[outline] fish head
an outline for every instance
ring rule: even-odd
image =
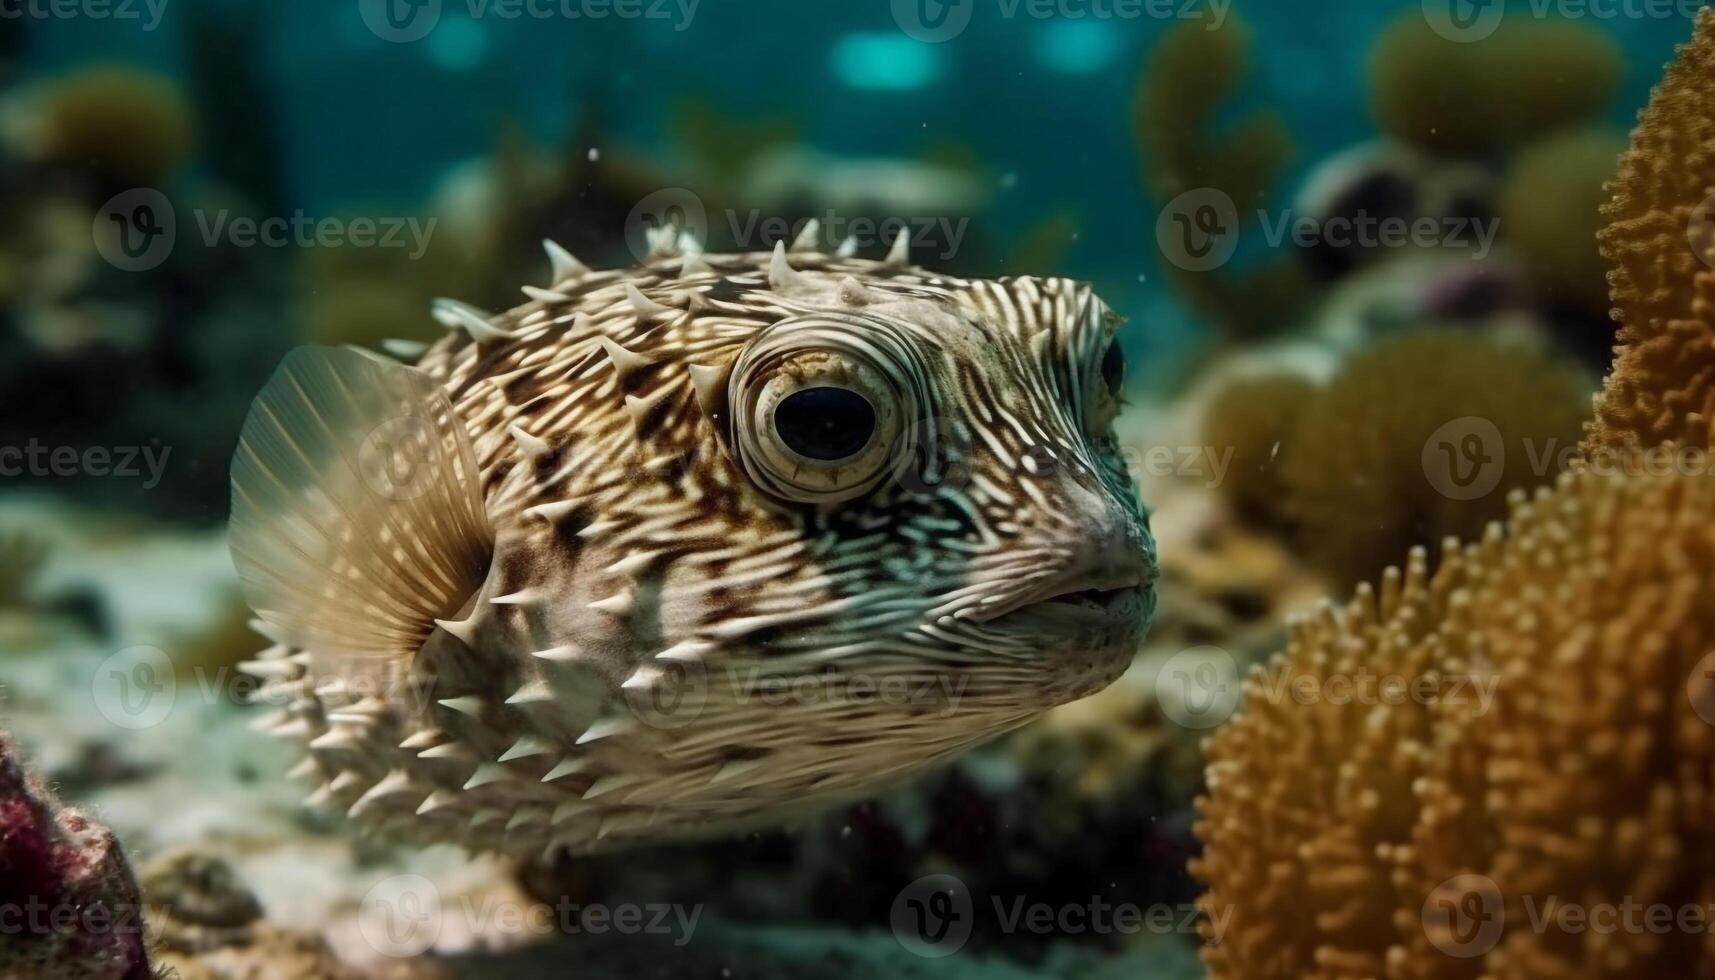
[[[970,711],[973,720],[1022,717],[1102,688],[1127,667],[1155,608],[1155,544],[1114,430],[1124,382],[1118,318],[1085,282],[1025,276],[995,281],[824,274],[800,271],[792,302],[722,353],[713,368],[690,364],[680,374],[698,382],[697,405],[687,408],[676,450],[701,461],[700,505],[718,531],[705,539],[724,553],[738,542],[757,542],[751,556],[773,548],[780,557],[760,565],[742,562],[740,573],[764,571],[723,592],[721,632],[738,656],[773,675],[814,673],[822,683],[935,690],[938,711]],[[710,610],[692,605],[676,628],[692,633],[705,625]]]

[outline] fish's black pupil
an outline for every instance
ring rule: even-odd
[[[817,461],[835,461],[854,455],[866,446],[874,433],[876,422],[875,410],[869,401],[857,392],[840,387],[822,386],[803,389],[788,396],[775,407],[774,418],[777,432],[784,445],[798,455]]]
[[[1125,368],[1124,354],[1117,338],[1108,347],[1102,360],[1101,369],[1102,376],[1110,392],[1117,395],[1121,392],[1124,380]]]

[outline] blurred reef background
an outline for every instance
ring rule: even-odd
[[[1288,645],[1287,622],[1451,536],[1471,542],[1512,511],[1508,493],[1549,484],[1572,462],[1615,342],[1598,213],[1636,117],[1692,21],[1686,16],[1538,17],[1522,2],[1480,40],[1451,39],[1416,0],[1252,0],[1171,5],[1194,17],[1006,16],[1000,0],[965,0],[969,25],[947,41],[922,40],[892,4],[708,0],[643,19],[507,18],[448,0],[433,31],[407,42],[371,28],[358,0],[168,0],[157,20],[136,0],[138,17],[0,17],[0,447],[75,450],[76,467],[0,474],[0,731],[0,774],[19,751],[44,778],[10,776],[46,837],[78,806],[114,830],[160,917],[153,955],[188,979],[239,977],[549,977],[572,948],[591,976],[1202,977],[1193,927],[1125,935],[1019,934],[985,914],[958,955],[926,960],[896,941],[888,911],[905,886],[929,873],[954,874],[980,901],[1189,907],[1197,897],[1194,801],[1205,790],[1203,737],[1224,718],[1162,678],[1191,676],[1220,691]],[[764,249],[805,222],[912,220],[915,261],[953,274],[1079,276],[1125,316],[1131,407],[1120,425],[1162,550],[1162,617],[1121,682],[890,796],[745,839],[521,869],[354,836],[341,820],[306,808],[283,749],[250,729],[240,665],[258,650],[224,548],[227,464],[251,396],[293,345],[434,340],[434,296],[500,309],[547,276],[546,237],[593,265],[630,263],[641,223],[687,207],[703,215],[709,250]],[[424,875],[447,896],[705,905],[707,925],[690,944],[449,932],[425,957],[378,959],[356,924],[366,890],[397,874]],[[204,232],[209,221],[297,216],[402,225],[402,247],[256,246]],[[138,731],[117,722],[102,697],[103,670],[145,662],[157,650],[180,695],[166,716]],[[143,268],[115,256],[111,212],[132,213],[143,189],[177,214],[177,241]],[[1504,460],[1474,493],[1428,450],[1447,434]],[[95,474],[89,449],[134,450],[138,476]],[[1430,232],[1380,243],[1337,232],[1380,223]]]

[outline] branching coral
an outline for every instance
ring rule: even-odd
[[[1198,829],[1209,850],[1193,870],[1209,884],[1209,963],[1216,978],[1559,978],[1715,976],[1715,947],[1708,932],[1580,931],[1568,922],[1533,923],[1554,900],[1593,908],[1715,906],[1715,829],[1704,813],[1715,792],[1715,729],[1697,713],[1715,708],[1715,687],[1701,661],[1715,643],[1715,608],[1703,598],[1715,576],[1715,483],[1671,477],[1631,478],[1587,473],[1563,477],[1555,491],[1515,502],[1509,531],[1448,555],[1432,581],[1420,550],[1404,575],[1389,573],[1378,595],[1365,586],[1345,609],[1298,624],[1284,657],[1246,683],[1246,711],[1209,743],[1209,794]],[[1494,935],[1443,932],[1436,902],[1462,874],[1493,883],[1455,897],[1505,922]],[[1366,677],[1393,681],[1397,697],[1363,696]]]
[[[1592,450],[1619,451],[1669,442],[1705,449],[1715,446],[1715,184],[1710,165],[1715,156],[1715,16],[1705,10],[1692,43],[1683,48],[1643,112],[1603,213],[1608,223],[1601,235],[1602,253],[1611,265],[1609,279],[1616,316],[1622,323],[1618,355],[1588,437]]]
[[[1412,545],[1433,543],[1449,535],[1469,537],[1503,513],[1507,491],[1549,479],[1575,446],[1587,412],[1590,383],[1574,364],[1549,352],[1505,344],[1471,332],[1428,328],[1396,335],[1361,352],[1307,405],[1281,451],[1280,477],[1287,513],[1297,528],[1300,544],[1314,564],[1348,586],[1375,575]],[[1469,486],[1455,486],[1442,477],[1458,470],[1469,476]],[[1444,460],[1441,443],[1457,458]]]
[[[1577,22],[1522,19],[1501,20],[1493,34],[1477,39],[1456,39],[1438,34],[1420,10],[1402,15],[1377,41],[1369,57],[1373,114],[1384,131],[1426,149],[1451,154],[1477,153],[1513,146],[1596,115],[1610,101],[1621,77],[1623,64],[1615,45],[1600,31]]]

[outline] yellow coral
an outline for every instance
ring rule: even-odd
[[[1584,472],[1563,477],[1555,491],[1515,501],[1509,536],[1494,528],[1481,544],[1454,552],[1431,581],[1420,550],[1404,576],[1390,572],[1378,596],[1365,586],[1349,606],[1297,625],[1285,657],[1247,682],[1245,712],[1209,742],[1209,788],[1197,829],[1208,850],[1192,870],[1208,883],[1209,965],[1215,978],[1603,978],[1715,976],[1715,943],[1708,932],[1580,931],[1566,921],[1531,927],[1554,899],[1587,908],[1715,906],[1715,824],[1706,815],[1715,793],[1715,725],[1715,690],[1702,659],[1715,647],[1715,606],[1705,600],[1715,573],[1715,482],[1671,476],[1628,478]],[[1366,678],[1393,679],[1402,698],[1356,696]],[[1477,913],[1466,931],[1446,928],[1441,900]]]
[[[1588,409],[1591,384],[1574,364],[1550,352],[1508,345],[1466,330],[1424,328],[1387,338],[1355,356],[1306,409],[1280,454],[1287,512],[1296,525],[1301,546],[1312,563],[1346,586],[1374,576],[1413,545],[1434,543],[1448,536],[1470,537],[1504,512],[1507,491],[1550,479],[1575,450]],[[1454,486],[1446,478],[1455,466],[1469,471],[1470,484]],[[1446,443],[1459,458],[1444,463],[1437,443]]]
[[[1480,544],[1450,549],[1433,580],[1423,551],[1414,552],[1406,574],[1389,571],[1378,594],[1362,586],[1352,604],[1296,625],[1287,653],[1246,682],[1244,714],[1209,741],[1208,787],[1196,828],[1207,849],[1192,870],[1208,884],[1205,957],[1213,977],[1549,980],[1715,976],[1715,820],[1715,603],[1715,482],[1703,474],[1656,472],[1635,456],[1620,454],[1626,467],[1582,467],[1530,500],[1515,496],[1508,526],[1492,525]],[[1681,136],[1715,127],[1715,103],[1700,95],[1715,77],[1715,15],[1704,12],[1696,41],[1657,93],[1628,165],[1615,218],[1639,223],[1605,240],[1619,244],[1616,298],[1648,313],[1649,369],[1617,373],[1603,397],[1651,407],[1645,415],[1605,415],[1586,450],[1656,445],[1703,434],[1705,402],[1650,388],[1652,381],[1683,385],[1686,375],[1660,366],[1708,359],[1707,328],[1668,328],[1701,271],[1684,262],[1666,229],[1676,176],[1704,166],[1708,140],[1668,138],[1659,120],[1670,117]]]
[[[1715,447],[1715,297],[1715,186],[1709,164],[1715,153],[1715,15],[1706,9],[1698,19],[1695,39],[1680,52],[1642,114],[1603,214],[1608,223],[1601,236],[1602,253],[1613,267],[1609,277],[1615,313],[1622,325],[1616,362],[1588,436],[1592,449],[1617,452],[1671,441],[1701,449]]]
[[[1415,9],[1399,17],[1377,40],[1371,52],[1369,73],[1373,114],[1383,131],[1429,150],[1452,154],[1475,153],[1512,146],[1598,114],[1611,99],[1622,75],[1623,61],[1614,44],[1601,31],[1576,22],[1522,19],[1503,20],[1491,35],[1477,40],[1455,40],[1437,33],[1422,12]]]
[[[1287,492],[1282,476],[1281,452],[1292,439],[1295,426],[1316,393],[1316,385],[1303,376],[1282,373],[1235,380],[1218,391],[1205,410],[1201,428],[1201,440],[1218,454],[1231,451],[1232,456],[1220,489],[1239,515],[1261,524],[1283,523]]]
[[[1602,313],[1609,308],[1604,263],[1597,244],[1605,186],[1627,145],[1620,135],[1597,129],[1576,129],[1541,140],[1519,153],[1500,195],[1500,221],[1509,242],[1550,301]]]
[[[190,157],[195,139],[194,113],[174,83],[150,72],[117,66],[103,66],[79,70],[53,85],[43,96],[38,129],[39,150],[48,158],[71,166],[90,167],[106,179],[140,185],[159,185]]]

